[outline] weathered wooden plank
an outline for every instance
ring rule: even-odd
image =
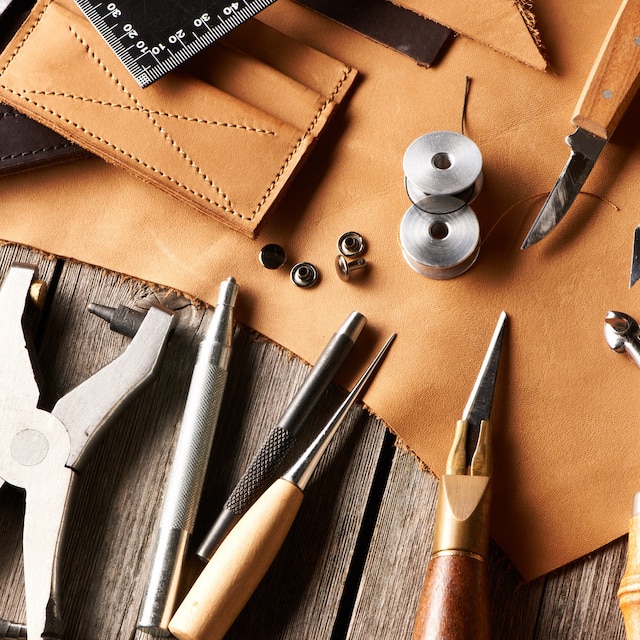
[[[547,576],[536,636],[540,640],[548,638],[563,639],[594,638],[625,639],[623,620],[617,602],[617,592],[626,561],[627,537],[625,536],[588,556]]]

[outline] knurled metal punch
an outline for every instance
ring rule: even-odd
[[[46,286],[38,280],[36,266],[13,264],[0,288],[0,338],[4,347],[0,365],[0,487],[5,483],[25,489],[25,509],[23,535],[25,595],[28,638],[60,639],[63,633],[58,573],[64,541],[65,519],[76,483],[77,473],[102,428],[109,424],[136,392],[155,375],[176,316],[171,311],[158,307],[151,307],[128,348],[116,359],[58,400],[51,412],[38,408],[39,390],[34,371],[35,356],[28,333],[23,329],[23,316],[27,316],[35,285]]]

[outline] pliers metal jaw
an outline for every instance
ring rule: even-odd
[[[14,264],[0,287],[0,338],[3,344],[3,356],[0,362],[0,488],[4,482],[26,490],[23,538],[25,592],[27,615],[27,632],[30,639],[61,638],[63,633],[58,580],[58,566],[63,545],[65,518],[77,477],[77,472],[99,431],[112,421],[128,400],[154,376],[175,320],[174,312],[158,307],[151,308],[128,348],[117,358],[60,399],[50,413],[38,408],[39,390],[34,371],[34,353],[24,329],[25,312],[37,274],[35,266]]]

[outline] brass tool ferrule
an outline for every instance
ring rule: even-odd
[[[453,445],[448,459],[446,471],[441,480],[436,515],[432,555],[457,554],[486,557],[488,550],[492,459],[490,443],[490,423],[482,420],[477,445],[471,463],[467,470],[465,449],[466,443],[467,421],[461,419],[457,424]]]

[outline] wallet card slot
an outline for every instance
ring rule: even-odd
[[[217,43],[214,56],[210,56],[209,64],[203,64],[199,57],[188,62],[184,67],[191,75],[253,107],[295,127],[303,131],[308,125],[308,113],[319,110],[323,97],[277,70],[239,50],[230,48],[222,43]]]

